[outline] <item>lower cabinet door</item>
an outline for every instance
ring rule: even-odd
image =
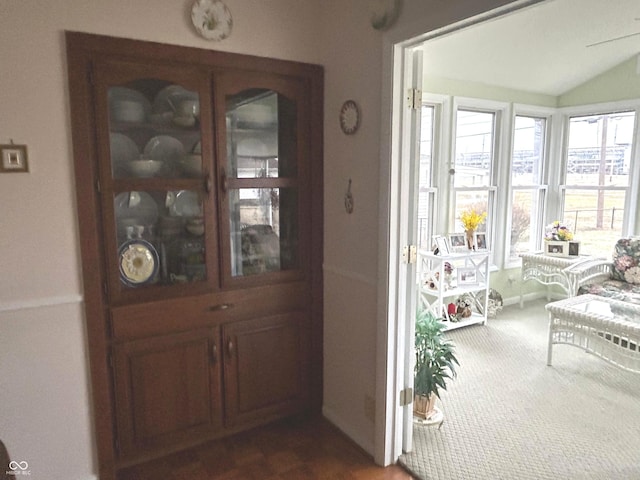
[[[114,347],[114,364],[118,451],[121,457],[130,457],[168,447],[178,447],[222,427],[222,412],[220,387],[221,369],[219,358],[218,338],[213,328],[127,342]]]
[[[222,337],[225,344],[224,374],[225,414],[225,421],[228,426],[263,421],[300,410],[305,404],[308,394],[304,385],[306,381],[308,366],[305,343],[302,333],[306,330],[303,324],[306,320],[305,314],[301,312],[290,313],[230,323],[222,326]]]

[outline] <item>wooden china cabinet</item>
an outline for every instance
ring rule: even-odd
[[[321,399],[322,329],[322,175],[323,69],[314,65],[72,32],[66,32],[69,88],[86,315],[100,478],[115,478],[120,469],[217,437],[228,435],[284,416],[319,411]]]

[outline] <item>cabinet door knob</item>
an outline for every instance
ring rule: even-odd
[[[211,174],[207,174],[206,178],[205,179],[205,189],[207,193],[211,193],[211,192],[213,189],[213,183],[212,179]]]
[[[230,338],[229,337],[227,346],[228,348],[228,353],[229,357],[233,357],[235,347],[232,339]]]

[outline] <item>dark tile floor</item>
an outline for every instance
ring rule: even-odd
[[[339,431],[323,418],[282,421],[228,438],[210,442],[195,448],[128,469],[119,475],[119,480],[292,480],[410,480],[414,478],[399,466],[382,467],[376,466],[371,458]]]

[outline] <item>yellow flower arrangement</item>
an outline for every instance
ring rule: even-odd
[[[460,216],[460,220],[465,230],[470,231],[475,231],[482,222],[484,221],[487,216],[487,212],[478,213],[473,209],[469,209],[462,212]]]
[[[546,240],[565,241],[569,241],[573,240],[574,236],[573,232],[565,225],[562,224],[558,221],[556,221],[546,227],[545,235],[544,239]]]

